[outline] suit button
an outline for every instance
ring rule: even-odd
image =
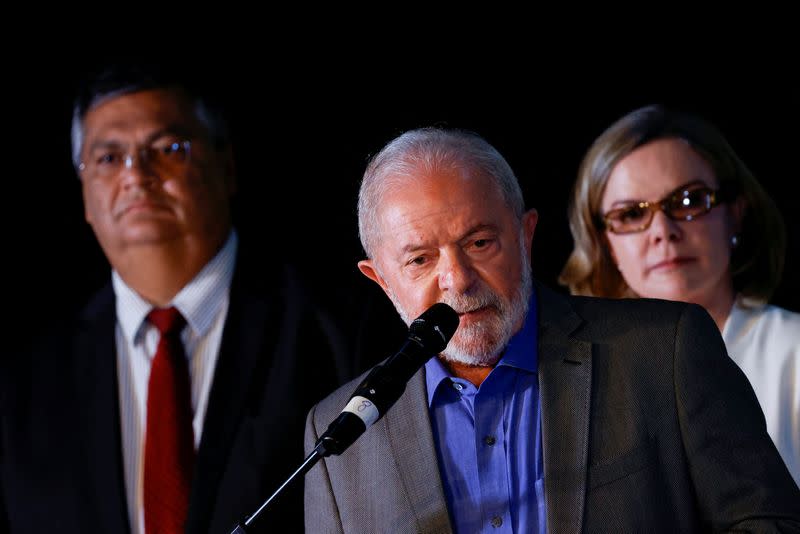
[[[494,516],[491,520],[491,525],[495,528],[499,528],[503,523],[502,517],[498,516]]]
[[[486,445],[491,446],[495,445],[496,442],[496,438],[493,436],[487,436],[484,439],[484,443],[485,441]]]

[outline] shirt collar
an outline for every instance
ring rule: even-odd
[[[450,374],[440,359],[435,356],[428,361],[425,365],[425,371],[427,395],[429,407],[432,405],[435,393],[440,384],[445,381],[450,381]]]
[[[529,299],[527,312],[523,326],[510,340],[497,366],[507,366],[535,374],[538,370],[538,322],[537,301],[534,289]],[[434,356],[425,364],[426,384],[429,408],[433,400],[436,391],[443,380],[452,380],[452,376],[439,358]]]
[[[239,237],[233,229],[222,248],[187,285],[182,288],[169,305],[178,309],[194,333],[203,337],[211,327],[228,293],[232,280]],[[134,290],[126,284],[115,269],[112,273],[112,284],[116,298],[116,309],[118,320],[124,335],[129,342],[135,342],[147,315],[154,308]]]
[[[528,309],[522,329],[512,337],[498,365],[504,365],[514,367],[535,374],[538,370],[538,327],[537,302],[534,289],[531,294],[528,304]]]

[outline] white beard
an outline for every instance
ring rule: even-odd
[[[467,326],[460,325],[442,354],[446,360],[473,366],[495,366],[515,332],[515,327],[523,324],[527,313],[532,287],[531,264],[522,238],[520,244],[522,262],[520,285],[509,302],[505,300],[481,282],[468,293],[459,295],[445,294],[440,301],[450,305],[458,314],[487,307],[488,317]],[[408,325],[414,320],[402,307],[391,288],[387,288],[387,294],[404,322]]]

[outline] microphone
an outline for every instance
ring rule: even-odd
[[[404,392],[408,380],[434,355],[444,350],[459,325],[459,316],[449,305],[437,302],[411,323],[407,339],[401,348],[383,364],[376,366],[357,387],[343,410],[318,440],[315,447],[324,457],[341,454],[370,426],[382,417]]]
[[[381,418],[403,393],[407,382],[430,357],[444,350],[459,325],[459,315],[449,306],[443,303],[436,303],[411,323],[407,339],[401,348],[383,364],[376,366],[358,386],[352,395],[349,403],[318,440],[313,451],[306,458],[301,465],[255,512],[236,525],[231,534],[246,534],[246,530],[269,504],[294,480],[308,472],[320,458],[344,452],[368,427]]]

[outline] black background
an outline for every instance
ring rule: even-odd
[[[456,44],[428,50],[424,46],[395,50],[389,55],[355,45],[345,50],[321,44],[309,51],[260,50],[245,44],[186,51],[166,59],[190,67],[229,101],[240,182],[234,217],[242,234],[255,240],[265,257],[297,264],[324,298],[335,299],[381,296],[355,268],[362,253],[357,237],[356,204],[358,184],[368,158],[398,133],[413,127],[439,125],[466,128],[481,134],[504,154],[520,180],[528,206],[538,208],[541,217],[534,240],[533,262],[535,275],[552,288],[571,247],[565,206],[581,157],[594,138],[620,116],[644,104],[661,103],[700,114],[717,125],[779,205],[788,226],[788,249],[783,281],[773,302],[800,312],[800,285],[795,274],[800,266],[798,210],[794,193],[798,179],[798,95],[791,71],[779,60],[711,46],[700,51],[679,49],[627,58],[623,50],[612,55],[594,54],[589,47],[566,58],[517,50],[513,56],[466,51]],[[7,103],[4,222],[10,240],[5,251],[7,297],[21,317],[19,328],[32,323],[25,318],[44,309],[53,316],[76,306],[108,279],[108,267],[83,216],[79,183],[71,166],[69,133],[73,85],[87,72],[114,58],[127,59],[136,55],[109,47],[101,53],[76,48],[62,54],[52,47],[46,52],[6,66]]]

